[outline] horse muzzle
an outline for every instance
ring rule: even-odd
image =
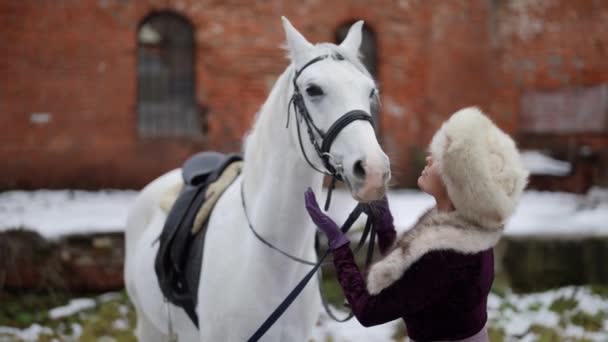
[[[391,177],[390,166],[387,159],[384,161],[371,163],[364,160],[358,160],[353,165],[352,174],[347,177],[349,186],[350,186],[352,195],[358,202],[368,202],[380,199],[386,192],[388,183]]]

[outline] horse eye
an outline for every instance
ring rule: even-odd
[[[376,88],[372,89],[369,96],[370,98],[375,96],[376,94],[376,89],[374,89]]]
[[[307,87],[306,91],[308,95],[312,97],[319,96],[323,95],[324,93],[320,86],[314,85],[310,85],[312,86]]]

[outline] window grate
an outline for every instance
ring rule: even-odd
[[[203,131],[200,112],[195,99],[194,58],[194,32],[192,26],[183,18],[175,14],[163,13],[148,17],[142,24],[138,32],[137,76],[138,80],[138,127],[139,135],[143,137],[157,137],[202,136]]]

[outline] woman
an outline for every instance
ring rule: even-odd
[[[493,249],[501,236],[505,222],[513,212],[527,181],[528,172],[523,168],[515,143],[477,108],[467,108],[454,113],[433,137],[426,166],[418,179],[420,189],[436,198],[436,206],[424,214],[414,226],[397,239],[392,217],[386,198],[372,204],[376,212],[374,216],[380,252],[384,256],[369,269],[366,283],[355,262],[347,240],[333,221],[320,210],[313,193],[310,189],[305,193],[306,207],[314,223],[327,235],[339,281],[354,314],[363,326],[382,324],[398,318],[404,319],[410,339],[417,341],[488,341],[486,326],[487,316],[486,300],[494,278]]]

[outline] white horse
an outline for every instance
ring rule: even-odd
[[[291,112],[290,125],[286,128],[289,101],[294,91],[293,80],[296,72],[317,56],[329,55],[337,58],[326,58],[308,66],[297,78],[297,86],[303,96],[305,105],[316,126],[325,131],[345,113],[355,109],[369,113],[377,98],[376,84],[358,58],[362,21],[353,25],[344,41],[339,46],[327,43],[311,44],[283,17],[283,22],[291,64],[279,78],[257,116],[255,123],[244,143],[244,166],[241,174],[220,198],[209,219],[196,309],[200,330],[196,328],[183,310],[164,301],[154,270],[154,262],[159,244],[154,242],[160,234],[167,215],[158,205],[165,191],[181,181],[180,170],[173,170],[153,181],[142,190],[129,214],[126,231],[125,281],[128,294],[136,309],[137,317],[136,333],[140,341],[150,342],[167,340],[170,328],[181,341],[243,341],[249,337],[312,267],[294,261],[261,243],[250,230],[241,200],[241,184],[251,224],[262,237],[284,251],[303,259],[315,261],[314,238],[316,230],[304,207],[304,191],[308,186],[321,195],[323,176],[308,165],[300,148],[297,125],[302,129],[302,147],[310,160],[317,168],[323,169],[323,164],[308,136],[305,123]],[[354,199],[365,202],[377,199],[384,194],[390,175],[389,160],[378,143],[372,125],[367,121],[359,120],[351,123],[340,132],[331,147],[330,159],[334,166],[341,164],[342,175]],[[268,341],[307,341],[320,312],[320,298],[317,285],[309,284],[284,314],[263,337]]]

